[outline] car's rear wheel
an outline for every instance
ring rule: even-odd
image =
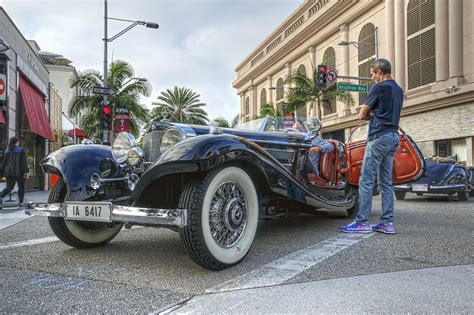
[[[203,180],[189,183],[182,192],[179,203],[180,208],[188,209],[188,225],[180,229],[180,235],[188,253],[195,262],[205,268],[212,270],[221,270],[237,264],[244,259],[251,247],[256,233],[258,221],[258,197],[253,181],[245,171],[236,167],[220,167],[209,172]]]
[[[78,249],[102,246],[111,241],[120,231],[122,227],[122,224],[113,224],[98,222],[74,221],[59,217],[47,217],[51,228],[54,233],[61,241],[70,246]],[[64,203],[67,199],[67,187],[63,180],[60,179],[50,193],[48,203]]]
[[[400,191],[395,191],[394,194],[395,192],[395,196],[397,200],[404,200],[406,195],[406,192]]]
[[[467,201],[468,199],[468,193],[465,191],[459,191],[458,193],[457,191],[457,196],[459,201]]]
[[[352,192],[354,195],[355,202],[352,208],[346,210],[348,218],[354,219],[356,217],[359,210],[359,191],[358,187],[352,186],[351,187]]]

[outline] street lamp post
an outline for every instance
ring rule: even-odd
[[[159,24],[153,22],[137,21],[130,20],[124,19],[112,18],[108,17],[107,10],[107,0],[104,0],[104,39],[103,37],[104,45],[103,78],[103,87],[108,88],[108,43],[114,40],[122,35],[134,27],[138,25],[142,25],[146,27],[155,29],[159,28]],[[109,19],[114,20],[127,22],[131,22],[132,24],[110,38],[108,38],[108,34],[107,29]],[[107,130],[103,130],[103,140],[106,144],[109,138]],[[105,105],[108,101],[109,95],[103,95],[103,101]],[[138,78],[141,82],[143,79]]]
[[[359,42],[355,41],[348,41],[344,40],[340,42],[339,41],[338,45],[345,46],[351,45],[355,46],[358,50],[363,50],[366,56],[369,60],[374,60],[374,58],[370,56],[368,50],[362,46],[360,46]],[[374,36],[375,54],[375,60],[379,59],[378,58],[378,28],[375,28]]]

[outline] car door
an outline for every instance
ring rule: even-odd
[[[400,140],[400,144],[394,156],[393,171],[393,184],[401,184],[417,180],[423,175],[425,164],[422,154],[413,140],[409,135],[402,131],[399,133]],[[364,155],[366,147],[366,140],[359,140],[357,141],[349,142],[346,146],[346,152],[347,178],[349,184],[358,185]]]

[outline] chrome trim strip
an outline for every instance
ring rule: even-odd
[[[450,185],[434,186],[430,185],[429,188],[430,189],[435,189],[433,190],[440,189],[444,189],[459,188],[463,188],[467,185],[463,184],[448,184]]]
[[[313,145],[305,143],[301,143],[295,142],[296,143],[286,142],[277,141],[267,140],[257,140],[251,139],[249,140],[258,144],[265,144],[278,145],[290,147],[301,148],[309,148],[313,147]]]
[[[133,207],[129,206],[113,205],[112,214],[112,222],[119,222],[127,224],[161,225],[168,225],[182,227],[187,225],[187,209],[167,209],[147,208]],[[55,217],[66,217],[66,203],[60,203],[51,204],[41,203],[37,203],[29,202],[26,207],[25,214],[32,215]]]

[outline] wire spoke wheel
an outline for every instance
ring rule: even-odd
[[[217,189],[211,202],[211,207],[209,210],[209,223],[212,236],[218,244],[225,248],[229,248],[235,245],[240,239],[246,227],[247,219],[247,211],[245,197],[236,182],[227,182],[220,185]]]

